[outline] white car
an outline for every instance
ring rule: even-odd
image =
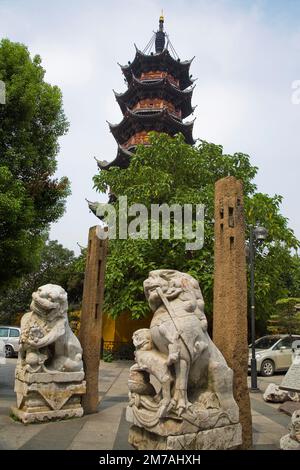
[[[7,358],[11,358],[15,356],[17,356],[19,349],[20,345],[19,343],[20,331],[21,331],[19,327],[9,326],[1,326],[0,324],[0,340],[4,341],[5,347],[5,357]]]
[[[267,335],[255,341],[255,354],[257,365],[257,371],[263,376],[272,376],[277,371],[287,371],[292,363],[293,355],[293,348],[296,343],[300,344],[300,335],[289,335]],[[251,344],[249,347],[248,370],[251,368],[251,359],[252,355]]]
[[[2,365],[6,363],[5,352],[5,345],[3,341],[1,339],[0,342],[0,366],[2,363]]]

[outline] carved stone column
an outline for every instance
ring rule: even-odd
[[[99,399],[98,394],[99,367],[100,359],[100,351],[102,331],[102,309],[104,290],[104,279],[108,240],[101,240],[97,235],[97,227],[95,226],[90,228],[89,232],[87,256],[84,282],[81,320],[79,337],[83,350],[83,358],[85,373],[87,390],[82,403],[85,414],[97,412]]]
[[[243,448],[249,448],[252,444],[252,422],[249,393],[247,384],[248,364],[247,310],[247,289],[245,243],[245,228],[243,198],[243,187],[242,182],[230,176],[217,181],[215,188],[215,231],[214,286],[213,335],[213,340],[224,356],[229,366],[234,371],[233,389],[235,399],[239,407],[243,434]]]

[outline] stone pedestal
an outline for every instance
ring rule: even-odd
[[[218,409],[218,400],[217,396],[211,393],[204,393],[200,399],[200,406],[195,407],[192,413],[188,411],[184,412],[180,417],[173,412],[167,413],[166,417],[160,417],[155,408],[155,403],[150,401],[148,396],[134,396],[135,404],[130,403],[126,410],[126,420],[132,424],[129,433],[129,438],[128,442],[135,448],[139,450],[222,450],[238,448],[242,442],[242,430],[239,420],[238,406],[230,401],[226,404],[230,407],[226,409]],[[209,406],[206,410],[203,406]]]
[[[300,450],[300,406],[299,402],[297,403],[293,403],[296,409],[292,412],[293,407],[288,406],[289,410],[285,410],[283,411],[292,413],[291,424],[289,428],[289,433],[281,438],[280,443],[280,448],[283,450]],[[290,396],[292,392],[292,399],[299,400],[300,394],[300,353],[299,349],[296,349],[293,356],[293,362],[283,380],[279,388],[283,390],[287,390]],[[295,344],[295,348],[297,347]]]
[[[139,450],[223,450],[235,449],[240,446],[242,438],[240,424],[230,425],[206,430],[195,433],[190,433],[179,435],[174,435],[162,436],[150,432],[136,426],[131,426],[129,433],[129,443],[135,448]]]
[[[300,450],[300,442],[293,438],[291,438],[289,434],[287,434],[280,439],[280,449],[283,450]]]
[[[83,414],[83,409],[81,405],[81,399],[86,391],[86,385],[84,380],[84,371],[77,372],[29,373],[16,368],[15,389],[17,397],[17,407],[12,408],[12,414],[25,424],[34,423],[38,423],[58,419],[66,419],[76,417],[81,417]]]
[[[285,450],[300,450],[300,410],[296,410],[293,414],[291,420],[290,430],[289,434],[287,434],[280,439],[280,449]]]

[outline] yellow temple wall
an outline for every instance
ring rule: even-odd
[[[108,341],[115,342],[130,343],[132,340],[132,335],[135,330],[142,328],[149,328],[152,316],[153,315],[149,315],[148,317],[137,320],[131,319],[131,314],[128,312],[123,314],[116,319],[111,318],[108,314],[103,313],[102,335],[104,343]]]

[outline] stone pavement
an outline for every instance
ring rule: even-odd
[[[0,449],[45,450],[43,449],[59,450],[70,449],[74,450],[79,449],[87,450],[92,449],[96,450],[119,449],[131,449],[127,442],[128,428],[125,418],[125,409],[128,399],[127,385],[128,369],[131,363],[124,361],[109,363],[101,362],[100,371],[99,394],[99,413],[85,416],[81,418],[40,424],[24,425],[9,418],[10,408],[15,402],[15,395],[13,391],[14,377],[14,370],[17,359],[7,359],[7,364],[0,367]]]
[[[37,450],[41,449],[62,450],[66,449],[71,450],[126,450],[131,448],[127,442],[128,430],[128,425],[125,420],[125,410],[128,400],[127,384],[128,370],[131,363],[127,361],[108,363],[101,361],[100,370],[99,395],[100,403],[98,413],[70,420],[41,424],[24,425],[14,421],[10,417],[10,408],[15,402],[15,395],[13,391],[14,377],[14,370],[17,359],[7,359],[7,365],[0,365],[0,449],[10,449]],[[287,433],[287,426],[291,419],[278,411],[278,405],[267,404],[263,401],[261,393],[251,394],[252,411],[255,449],[278,449],[280,437]],[[281,383],[282,376],[277,375],[269,379],[259,378],[258,382],[262,392],[270,382]]]
[[[254,448],[258,450],[272,450],[279,449],[279,441],[282,436],[288,432],[287,428],[290,423],[290,417],[278,410],[280,404],[266,403],[263,399],[262,395],[269,383],[273,383],[280,384],[283,378],[283,375],[275,375],[269,378],[263,377],[258,377],[258,386],[262,393],[250,393],[252,418]],[[248,376],[248,382],[250,386],[250,379]]]

